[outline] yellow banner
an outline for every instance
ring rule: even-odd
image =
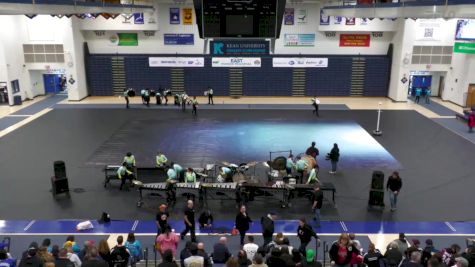
[[[193,15],[192,8],[184,8],[182,9],[183,13],[183,24],[186,25],[192,25],[193,19]]]

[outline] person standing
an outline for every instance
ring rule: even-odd
[[[415,103],[419,103],[420,97],[422,93],[422,89],[420,88],[416,88],[415,93]]]
[[[213,93],[214,93],[212,88],[209,85],[208,88],[208,104],[210,104],[214,105],[213,97]]]
[[[370,243],[368,248],[368,252],[364,255],[364,259],[363,261],[367,266],[368,267],[380,267],[381,259],[385,258],[384,257],[379,250],[378,251],[373,243]]]
[[[334,145],[332,149],[328,155],[328,157],[331,163],[332,168],[330,172],[328,173],[332,174],[335,174],[337,169],[337,164],[339,160],[340,155],[339,152],[339,148],[337,144],[338,143],[334,143]]]
[[[391,192],[389,192],[391,211],[393,211],[397,210],[397,199],[399,194],[402,187],[402,181],[397,171],[396,171],[388,178],[386,189]]]
[[[124,99],[125,97],[126,105],[126,109],[127,109],[131,108],[129,106],[129,91],[133,89],[130,88],[129,89],[125,89],[123,93]]]
[[[246,206],[242,205],[239,210],[239,213],[236,215],[235,224],[236,229],[239,231],[240,237],[240,244],[244,246],[244,241],[246,233],[249,229],[249,225],[252,221],[250,217],[248,215],[246,211]]]
[[[472,113],[471,111],[468,117],[468,121],[467,124],[468,122],[469,133],[472,133],[473,131],[474,126],[475,128],[475,114],[472,110]]]
[[[167,205],[163,204],[162,203],[159,207],[159,210],[157,214],[156,215],[157,235],[164,232],[164,230],[168,225],[169,212],[167,210]]]
[[[426,89],[425,102],[426,104],[430,104],[431,90],[432,89],[428,88]]]
[[[194,96],[192,102],[192,114],[195,116],[197,116],[197,112],[198,100],[197,102],[196,96]]]
[[[186,93],[187,92],[183,92],[181,95],[181,101],[182,111],[186,111],[186,102],[188,98],[188,97]]]
[[[317,183],[314,188],[313,201],[312,209],[314,212],[315,216],[316,226],[317,228],[320,227],[320,211],[322,206],[323,200],[323,194],[320,187],[319,183]]]
[[[342,233],[339,238],[337,242],[333,243],[333,244],[330,249],[329,254],[332,266],[340,267],[343,266],[349,266],[349,265],[353,258],[353,254],[357,254],[358,252],[354,248],[351,243],[349,237],[347,233]]]
[[[164,90],[163,92],[163,96],[165,100],[165,105],[168,105],[168,97],[170,93],[170,90]]]
[[[149,107],[150,101],[150,93],[151,93],[149,88],[146,88],[144,91],[143,100],[144,98],[144,104],[148,107]]]
[[[163,153],[159,152],[158,151],[156,158],[156,167],[162,167],[166,164],[168,160],[167,158]]]
[[[188,232],[190,232],[192,242],[196,242],[195,229],[195,215],[194,204],[192,200],[188,200],[186,206],[184,210],[184,221],[185,227],[184,231],[181,232],[180,236],[182,240],[183,240]]]
[[[126,167],[130,170],[134,169],[136,165],[136,163],[135,156],[130,152],[128,152],[124,158],[123,161],[123,163],[126,163]]]
[[[300,218],[299,221],[299,225],[297,231],[298,238],[300,239],[300,245],[299,250],[302,255],[306,256],[306,248],[307,246],[310,242],[312,237],[316,238],[317,246],[319,242],[319,238],[318,236],[309,224],[307,224],[305,218]]]
[[[185,174],[185,183],[196,183],[196,174],[193,170],[193,169],[189,167],[188,169],[187,167],[187,170]]]
[[[126,180],[130,180],[131,184],[134,177],[133,172],[130,171],[127,167],[127,163],[125,162],[124,161],[122,165],[117,171],[117,176],[121,181],[120,187],[119,190],[122,190],[123,187],[126,182]]]
[[[294,166],[293,155],[290,153],[287,159],[286,164],[286,172],[288,176],[290,176],[292,172],[292,170]]]
[[[272,239],[274,232],[274,222],[276,218],[276,216],[274,213],[270,213],[266,215],[268,216],[263,216],[261,219],[262,237],[263,235],[264,242],[263,247],[266,247],[272,240]]]
[[[305,170],[308,168],[308,164],[305,160],[301,159],[302,158],[298,156],[297,159],[297,161],[295,165],[296,170],[299,175],[300,184],[301,183],[303,183],[303,179]]]
[[[315,114],[318,118],[319,116],[319,107],[320,101],[315,95],[315,97],[311,99],[312,103],[313,108],[314,106],[313,114]]]
[[[167,225],[163,230],[163,231],[156,239],[156,246],[162,256],[166,252],[164,251],[171,250],[173,257],[176,258],[176,254],[179,241],[179,237],[169,228],[171,227]]]
[[[171,165],[171,166],[174,170],[176,174],[176,177],[179,182],[182,182],[184,179],[184,170],[182,166],[178,164],[172,162]]]
[[[308,155],[313,156],[311,157],[315,158],[319,155],[319,151],[317,147],[316,146],[316,142],[312,142],[310,147],[308,147],[305,154]]]

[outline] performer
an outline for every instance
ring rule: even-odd
[[[156,105],[161,105],[162,101],[162,97],[160,91],[161,93],[161,89],[159,89],[156,93],[155,98],[156,96]]]
[[[166,182],[167,184],[166,186],[167,202],[175,202],[176,200],[176,193],[174,189],[174,185],[177,181],[177,176],[176,171],[172,168],[168,168],[167,173],[167,178]]]
[[[198,220],[199,224],[201,229],[206,228],[211,228],[213,223],[213,217],[210,210],[206,210],[202,212]]]
[[[144,96],[143,96],[145,104],[144,102],[144,104],[148,107],[149,107],[150,99],[150,93],[151,93],[149,88],[146,88],[144,91]]]
[[[126,101],[126,109],[127,109],[131,108],[129,106],[129,92],[134,89],[129,88],[127,89],[125,89],[123,95]]]
[[[169,212],[167,210],[167,205],[163,204],[162,203],[159,207],[159,210],[157,214],[156,215],[157,233],[158,236],[161,233],[163,233],[168,225]]]
[[[163,91],[163,96],[165,100],[165,105],[168,105],[168,96],[170,95],[170,91],[171,90],[167,89]]]
[[[192,102],[192,113],[195,117],[197,115],[197,111],[198,101],[196,100],[196,96],[194,96]]]
[[[184,171],[183,167],[178,164],[172,162],[171,165],[171,167],[175,170],[176,174],[177,180],[181,182],[184,180]]]
[[[316,143],[314,142],[312,142],[310,147],[306,149],[306,155],[309,155],[315,158],[316,159],[319,154],[319,151],[317,147],[316,149]]]
[[[156,166],[158,167],[162,167],[166,165],[164,164],[166,164],[168,160],[166,156],[163,153],[159,152],[158,152],[156,158]]]
[[[305,257],[306,253],[306,248],[307,246],[310,242],[313,236],[316,240],[317,245],[318,245],[320,240],[319,239],[318,235],[317,235],[309,224],[307,224],[305,218],[301,218],[299,221],[299,226],[297,230],[297,233],[300,240],[300,245],[299,250]]]
[[[188,169],[187,167],[187,170],[185,174],[185,183],[196,183],[196,174],[193,170],[193,169],[189,167]]]
[[[218,182],[229,182],[227,181],[232,180],[232,177],[230,177],[232,172],[232,170],[230,168],[223,166],[220,171],[218,178],[217,177]]]
[[[319,183],[315,184],[315,185],[313,197],[313,201],[312,210],[313,210],[315,215],[316,227],[319,228],[320,226],[320,210],[322,206],[323,200],[323,194],[321,190],[320,191],[320,187]]]
[[[288,176],[290,176],[292,172],[292,170],[294,167],[293,155],[290,153],[287,159],[286,164],[286,172]]]
[[[297,171],[300,177],[300,183],[304,183],[303,182],[304,173],[308,166],[308,163],[302,159],[300,158],[302,157],[297,157],[297,161],[295,165]]]
[[[181,102],[182,110],[185,111],[186,109],[186,102],[188,98],[188,96],[185,91],[181,94]]]
[[[239,231],[240,237],[240,244],[244,246],[244,241],[246,233],[249,229],[249,225],[252,221],[251,219],[246,212],[246,208],[243,204],[240,208],[235,220],[235,228]]]
[[[316,167],[313,167],[311,171],[310,172],[309,177],[306,184],[311,184],[320,183],[319,178],[318,180],[317,174]]]
[[[145,104],[145,89],[142,89],[141,91],[141,95],[142,103]]]
[[[276,219],[276,214],[271,212],[272,213],[267,214],[267,216],[261,218],[261,223],[262,233],[264,241],[263,247],[266,247],[272,240],[272,239],[274,232],[274,222]]]
[[[319,107],[320,101],[315,95],[315,97],[311,99],[312,103],[312,104],[314,108],[313,114],[316,114],[317,117],[319,117]]]
[[[126,167],[130,170],[135,168],[136,164],[135,158],[133,154],[130,152],[128,152],[125,157],[124,156],[123,162],[126,163]]]
[[[184,220],[185,228],[183,232],[181,232],[180,236],[182,240],[183,240],[187,233],[190,232],[192,242],[196,242],[195,231],[195,215],[194,204],[192,200],[188,200],[186,206],[184,210]]]
[[[134,178],[133,172],[132,172],[128,169],[127,164],[126,162],[123,162],[121,167],[117,170],[117,175],[121,182],[119,190],[122,190],[123,187],[126,181],[126,180],[130,180],[131,183]]]
[[[208,93],[207,91],[208,97],[208,104],[210,104],[214,105],[213,97],[213,93],[214,93],[212,88],[209,85],[208,87]]]

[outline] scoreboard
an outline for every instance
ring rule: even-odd
[[[285,7],[285,0],[194,0],[194,2],[198,25],[201,38],[261,38],[279,38],[281,26]]]

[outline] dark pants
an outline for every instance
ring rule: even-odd
[[[185,111],[186,109],[186,101],[184,100],[183,99],[181,104],[182,106],[182,110]]]
[[[212,94],[208,94],[208,104],[213,104],[214,106],[213,95]]]
[[[168,98],[165,94],[164,99],[165,97],[165,105],[169,104],[168,103]]]
[[[420,97],[421,96],[416,96],[415,99],[415,103],[419,103]]]
[[[196,116],[197,114],[197,107],[194,105],[193,104],[192,114]]]
[[[189,231],[190,232],[191,240],[192,242],[196,242],[195,230],[195,226],[194,225],[190,226],[189,225],[185,223],[185,230],[180,234],[183,239]]]
[[[299,175],[300,183],[304,183],[303,182],[304,171],[299,170],[297,171]]]
[[[306,248],[309,243],[310,242],[303,242],[301,241],[300,245],[299,250],[305,258],[306,254]]]
[[[131,175],[127,174],[122,177],[120,186],[119,190],[123,190],[122,189],[126,182],[126,180],[130,180],[131,183],[134,178],[134,176],[130,174]]]
[[[286,168],[286,172],[288,176],[289,175],[292,173],[292,168]]]
[[[161,105],[161,96],[157,95],[156,98],[156,103],[157,105]]]
[[[129,97],[126,96],[125,98],[126,102],[126,107],[128,110],[129,106]]]
[[[244,245],[245,235],[246,235],[246,231],[243,231],[239,230],[240,238],[240,244],[243,245]]]
[[[263,235],[264,242],[263,247],[266,247],[272,240],[272,235]]]
[[[150,100],[150,96],[146,96],[144,97],[145,105],[149,106]]]
[[[317,117],[319,117],[319,105],[315,104],[313,104],[314,108],[314,109],[313,113],[316,114]]]

